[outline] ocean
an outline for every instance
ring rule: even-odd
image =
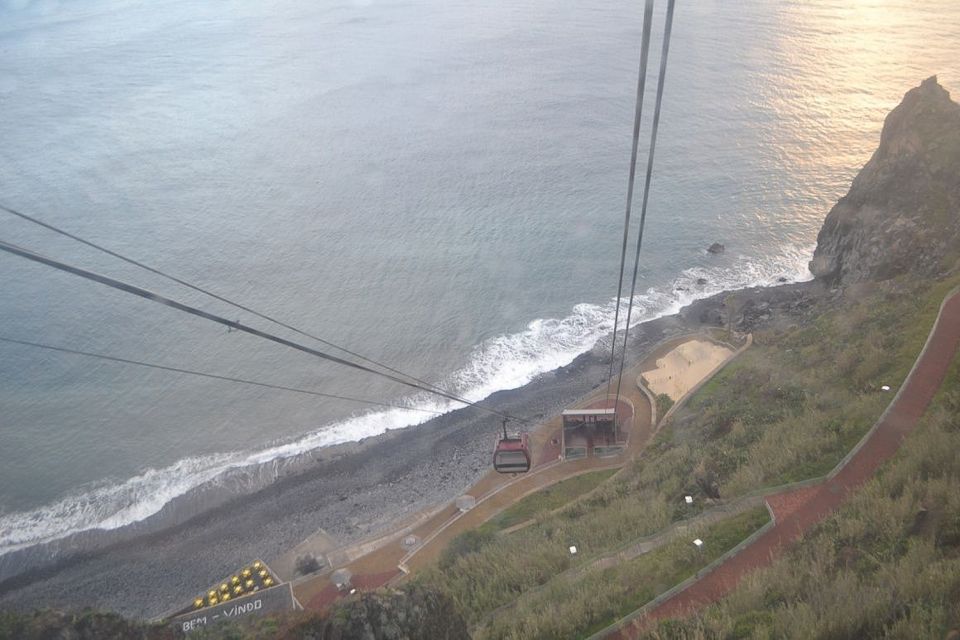
[[[0,0],[0,202],[477,401],[570,362],[609,333],[612,323],[632,126],[642,10],[641,2],[462,2],[458,0],[267,0],[203,3],[180,0]],[[804,279],[823,217],[876,147],[883,119],[907,90],[934,73],[948,89],[960,90],[960,5],[953,0],[680,1],[677,5],[634,321],[670,314],[693,299],[734,288]],[[120,527],[150,517],[176,496],[238,470],[423,422],[434,413],[377,407],[187,376],[0,342],[0,555],[82,531]],[[0,256],[0,336],[446,413],[457,405],[354,370],[346,369],[6,254]],[[300,336],[0,212],[0,239],[130,282],[256,327],[307,342]],[[663,21],[663,1],[656,13],[641,154],[644,163]],[[705,251],[716,240],[727,247],[721,256]]]

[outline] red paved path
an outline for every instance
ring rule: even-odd
[[[398,570],[377,574],[368,574],[351,577],[351,586],[360,591],[371,591],[383,587],[398,574]],[[325,610],[347,592],[342,592],[331,582],[307,604],[305,608],[315,610]]]
[[[686,589],[651,609],[646,615],[633,621],[624,628],[609,634],[609,638],[635,638],[644,627],[657,620],[686,616],[720,599],[732,591],[746,574],[756,569],[770,565],[785,547],[832,512],[856,489],[869,480],[880,466],[895,454],[904,439],[915,427],[944,380],[960,342],[960,291],[956,291],[947,299],[924,349],[900,391],[881,418],[866,442],[833,477],[820,484],[770,496],[767,501],[776,516],[776,524],[743,550]]]

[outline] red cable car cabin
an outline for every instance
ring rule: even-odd
[[[494,470],[500,473],[525,473],[530,470],[531,460],[528,445],[528,438],[526,433],[515,437],[503,437],[498,440],[494,453]]]

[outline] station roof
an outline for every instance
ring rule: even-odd
[[[564,416],[614,416],[616,410],[613,408],[608,408],[606,409],[591,409],[569,410],[564,410],[561,415]]]

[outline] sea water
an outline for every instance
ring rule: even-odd
[[[635,95],[642,3],[625,1],[257,0],[211,3],[183,0],[0,0],[0,202],[476,401],[569,362],[609,332],[612,323]],[[878,144],[883,118],[908,89],[935,72],[947,89],[960,90],[960,6],[953,0],[680,1],[677,5],[634,318],[650,319],[720,290],[808,278],[807,266],[822,218]],[[143,519],[180,494],[236,469],[420,423],[433,413],[382,408],[200,378],[0,343],[0,554],[90,528],[112,529]],[[458,406],[5,254],[0,256],[0,336],[264,382],[445,412]],[[305,338],[0,212],[0,239],[133,283],[241,322],[309,343]],[[641,150],[642,176],[663,21],[663,2],[657,10]],[[727,246],[720,256],[704,251],[715,240]]]

